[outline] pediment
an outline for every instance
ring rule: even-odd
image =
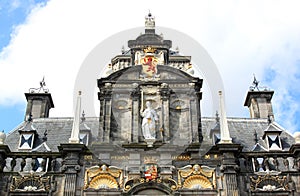
[[[158,65],[157,68],[157,76],[156,76],[152,78],[145,78],[141,77],[142,73],[142,68],[141,64],[136,66],[128,67],[115,72],[108,76],[109,77],[103,78],[98,80],[98,85],[102,82],[123,83],[132,82],[136,82],[141,83],[139,82],[159,83],[160,81],[167,82],[173,82],[171,83],[178,82],[178,83],[185,82],[192,82],[201,81],[202,84],[202,79],[197,78],[192,76],[185,72],[167,65]]]

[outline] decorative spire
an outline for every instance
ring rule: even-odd
[[[124,54],[125,54],[125,49],[124,44],[121,49],[121,53]]]
[[[221,122],[220,121],[220,118],[218,112],[217,110],[215,116],[217,117],[215,118],[217,123]]]
[[[48,135],[47,131],[49,130],[45,130],[44,133],[44,135],[42,139],[45,143],[47,140],[47,133]]]
[[[222,91],[219,91],[220,101],[220,128],[221,138],[219,143],[227,144],[231,144],[232,142],[232,138],[230,136],[229,129],[228,127],[226,114],[225,109],[224,102],[223,98]]]
[[[81,121],[84,122],[86,118],[85,119],[85,114],[84,109],[82,113]]]
[[[145,29],[155,29],[155,19],[152,15],[150,11],[149,12],[148,14],[145,18]]]
[[[80,119],[81,103],[81,91],[79,91],[78,94],[76,106],[74,116],[73,125],[72,129],[71,136],[69,139],[69,143],[79,143],[79,133]]]
[[[253,136],[254,134],[254,140],[256,145],[258,142],[258,135],[256,129],[254,133]]]

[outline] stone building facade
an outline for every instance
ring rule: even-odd
[[[220,92],[220,116],[212,117],[202,117],[201,113],[202,87],[203,79],[193,76],[193,69],[190,56],[184,56],[172,49],[172,42],[155,33],[155,21],[150,13],[145,19],[145,32],[133,40],[128,41],[128,49],[113,58],[107,69],[106,76],[97,80],[98,91],[98,99],[100,103],[99,118],[81,116],[81,97],[79,92],[74,118],[49,118],[49,111],[54,105],[51,94],[46,90],[42,93],[33,91],[26,93],[27,105],[24,122],[6,136],[1,132],[0,137],[0,195],[64,195],[68,196],[81,195],[225,195],[300,195],[300,141],[299,134],[292,136],[274,120],[271,100],[274,92],[269,90],[260,90],[257,85],[248,91],[245,103],[250,112],[250,118],[227,118],[225,113],[222,92]],[[45,87],[41,81],[41,88]]]

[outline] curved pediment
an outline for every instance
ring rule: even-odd
[[[177,82],[201,82],[202,85],[202,79],[196,78],[181,70],[167,65],[158,65],[157,68],[157,75],[154,76],[150,78],[144,77],[143,78],[142,69],[142,65],[138,65],[136,66],[128,67],[115,72],[108,76],[109,77],[103,78],[98,80],[98,85],[100,81],[106,82],[110,82],[114,83],[119,82],[117,81],[124,83],[139,82],[170,82],[172,83],[176,81]]]

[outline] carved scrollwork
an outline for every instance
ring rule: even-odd
[[[162,184],[167,187],[171,190],[174,191],[178,189],[178,185],[176,181],[174,179],[170,178],[159,178],[151,180],[144,178],[135,178],[127,180],[124,186],[124,192],[128,192],[127,193],[136,187],[143,185],[146,185],[150,183],[151,185],[155,185]]]
[[[289,189],[288,185],[287,178],[286,176],[279,176],[266,175],[262,176],[250,176],[250,183],[251,181],[250,187],[252,191],[272,191],[283,190],[287,190]]]
[[[27,175],[19,176],[13,176],[10,188],[10,191],[15,192],[47,192],[49,191],[51,187],[50,182],[50,176],[44,177],[41,176],[43,175],[39,175],[37,176],[33,174],[25,174]]]

